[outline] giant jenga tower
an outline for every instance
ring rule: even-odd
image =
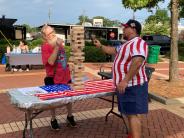
[[[84,68],[83,63],[84,59],[85,59],[83,50],[84,48],[84,27],[80,26],[74,26],[76,27],[72,27],[71,32],[71,55],[69,61],[73,63],[71,67],[70,65],[71,70],[72,70],[73,84],[72,86],[74,90],[76,89],[80,89],[84,88],[84,82],[82,81],[84,77]]]

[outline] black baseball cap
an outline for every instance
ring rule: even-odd
[[[129,27],[137,29],[136,30],[138,35],[139,34],[140,35],[142,27],[140,23],[138,21],[131,19],[126,23],[124,24],[122,23],[121,25],[125,27]]]

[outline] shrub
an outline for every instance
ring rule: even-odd
[[[101,51],[102,50],[95,48],[97,47],[91,46],[85,46],[84,50],[85,56],[85,62],[105,62],[106,60],[106,54]],[[70,55],[71,47],[69,46],[65,46],[65,48],[67,59],[71,56]]]
[[[69,59],[71,50],[71,47],[69,46],[65,46],[64,48],[66,53],[67,59]]]
[[[106,60],[106,54],[101,51],[103,50],[99,49],[95,48],[97,47],[91,46],[85,46],[84,50],[85,54],[85,62],[105,62]]]
[[[32,41],[29,41],[28,43],[29,49],[34,49],[36,47],[41,45],[43,41],[42,41],[41,37],[40,39],[36,39]]]

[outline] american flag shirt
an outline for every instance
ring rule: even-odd
[[[142,84],[147,81],[147,75],[146,77],[145,67],[146,59],[148,55],[148,46],[146,42],[142,39],[140,37],[136,37],[124,43],[121,47],[117,47],[116,49],[117,53],[114,61],[113,68],[113,76],[114,84],[117,86],[121,80],[122,80],[126,77],[125,76],[129,70],[130,66],[132,62],[132,58],[136,56],[140,56],[144,57],[145,60],[144,61],[139,69],[138,73],[128,82],[128,87],[137,85]]]

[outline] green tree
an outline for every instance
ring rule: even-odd
[[[146,19],[146,23],[149,23],[151,21],[156,21],[156,23],[160,23],[164,24],[165,23],[170,22],[170,16],[169,18],[167,10],[164,10],[158,9],[155,14],[156,15],[152,15],[150,16]]]
[[[122,3],[125,8],[129,8],[135,10],[133,11],[139,10],[144,8],[148,8],[149,9],[154,7],[157,6],[158,2],[163,1],[165,0],[122,0]]]
[[[93,23],[93,19],[103,19],[103,26],[106,27],[118,26],[122,23],[120,21],[116,20],[111,20],[105,17],[101,16],[96,16],[91,19],[87,16],[80,15],[79,18],[78,16],[79,22],[76,24],[81,25],[82,25],[83,22],[88,22]]]
[[[31,27],[31,26],[27,24],[25,24],[21,25],[26,27],[26,31],[30,33],[33,32],[38,32],[37,27]]]
[[[169,69],[169,78],[170,82],[174,82],[174,81],[178,80],[178,36],[178,28],[179,10],[179,3],[183,2],[183,0],[171,0],[171,51]],[[122,0],[122,4],[123,4],[125,8],[130,8],[134,10],[135,12],[138,9],[147,8],[149,9],[156,6],[158,3],[159,2],[164,0],[140,0],[134,1],[136,0]]]
[[[167,10],[160,10],[160,9],[156,11],[155,15],[152,15],[147,18],[145,22],[144,28],[143,29],[142,34],[155,34],[170,35],[170,17],[168,15]]]
[[[179,0],[178,3],[179,1],[179,6],[178,4],[179,7],[178,6],[179,11],[179,18],[184,18],[184,0]],[[171,11],[171,1],[170,4],[169,3],[168,7]]]
[[[184,18],[184,0],[180,0],[179,3],[179,16],[180,18]]]
[[[90,17],[87,16],[81,15],[78,17],[79,21],[77,24],[80,25],[82,25],[82,23],[87,22],[91,22],[92,24],[92,20],[88,18]]]
[[[145,24],[144,23],[144,27],[142,31],[142,35],[149,34],[157,34],[166,35],[170,35],[170,28],[169,30],[170,26],[170,22],[164,23],[164,26],[162,23],[158,23],[154,20],[150,21]]]
[[[116,20],[111,20],[102,16],[96,16],[92,18],[95,19],[103,19],[103,26],[106,27],[110,27],[115,26],[120,24],[120,21]]]

